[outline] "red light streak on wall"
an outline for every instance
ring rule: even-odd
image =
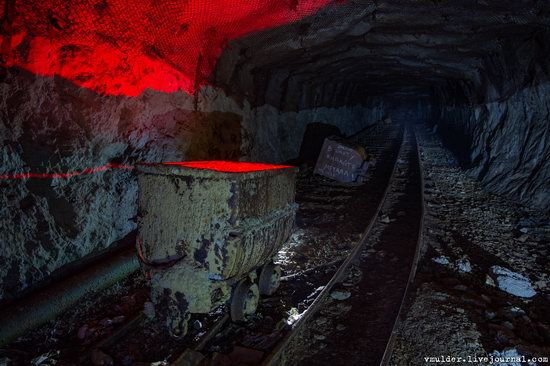
[[[146,88],[167,92],[182,90],[192,94],[212,71],[218,58],[228,41],[255,32],[296,21],[319,10],[333,0],[179,0],[147,1],[109,0],[50,0],[36,1],[6,0],[14,9],[0,7],[0,15],[3,19],[2,56],[6,67],[16,66],[42,76],[60,76],[78,85],[102,94],[134,96],[138,95]]]
[[[34,179],[69,179],[69,178],[81,175],[87,175],[114,169],[132,170],[135,168],[133,166],[114,164],[108,164],[98,167],[90,168],[86,168],[80,171],[75,171],[64,173],[38,173],[28,172],[22,173],[6,174],[0,175],[0,180],[11,180]]]
[[[241,162],[221,161],[194,161],[190,162],[166,162],[161,164],[180,166],[190,168],[210,170],[225,172],[239,173],[269,170],[292,168],[292,166],[260,163]],[[118,169],[125,170],[133,170],[134,166],[109,163],[102,166],[91,168],[86,168],[82,170],[63,173],[40,173],[30,172],[7,174],[0,174],[0,180],[46,179],[68,179],[77,176],[86,175]]]
[[[220,161],[194,161],[192,162],[167,162],[162,164],[169,165],[173,165],[197,169],[212,170],[222,172],[228,172],[239,173],[259,171],[281,169],[292,168],[292,166],[257,163],[242,162]]]

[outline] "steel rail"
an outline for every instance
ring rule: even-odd
[[[410,296],[417,270],[423,241],[424,217],[426,210],[424,196],[424,175],[421,163],[420,149],[413,129],[412,131],[417,150],[417,155],[420,179],[420,187],[421,211],[417,242],[414,256],[406,287],[401,301],[398,313],[393,325],[391,334],[385,349],[383,357],[380,363],[381,366],[385,366],[389,365],[397,337],[399,327],[405,314],[406,304]]]
[[[378,219],[378,214],[382,209],[385,203],[397,171],[397,163],[403,151],[405,143],[405,129],[403,126],[403,133],[400,147],[393,166],[390,178],[378,205],[376,210],[376,214],[371,218],[367,227],[364,231],[358,244],[352,250],[348,256],[331,279],[308,308],[304,311],[299,319],[292,325],[292,329],[287,333],[270,354],[261,364],[263,366],[270,366],[277,365],[283,353],[288,345],[298,334],[309,318],[319,310],[323,301],[329,294],[334,285],[340,281],[345,272],[356,258],[367,242],[370,233],[375,224]]]

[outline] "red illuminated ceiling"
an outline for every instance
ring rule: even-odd
[[[193,162],[166,162],[165,165],[175,165],[190,168],[219,171],[220,172],[230,172],[239,173],[259,171],[292,168],[291,166],[283,165],[278,165],[259,163],[240,162],[222,161],[195,161]]]
[[[172,92],[181,89],[191,94],[210,74],[223,48],[229,40],[254,32],[295,21],[315,12],[333,0],[171,0],[154,1],[104,0],[6,0],[8,6],[2,6],[0,12],[3,18],[2,55],[6,66],[17,66],[35,74],[49,76],[58,75],[78,85],[102,94],[136,96],[148,88],[165,92]]]

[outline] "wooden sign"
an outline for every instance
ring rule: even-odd
[[[327,138],[324,142],[313,173],[342,182],[363,182],[368,168],[368,163],[364,160],[365,153],[362,147],[355,146],[351,143],[347,142],[339,141]]]

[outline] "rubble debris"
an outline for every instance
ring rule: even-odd
[[[492,287],[496,287],[496,284],[491,276],[487,275],[486,274],[485,280],[485,284]]]
[[[521,235],[521,236],[517,238],[517,240],[523,243],[527,241],[529,239],[529,235],[528,234],[525,234]]]
[[[448,258],[444,256],[439,256],[441,257],[433,258],[432,257],[432,261],[439,264],[444,265],[448,265],[450,263]]]
[[[502,267],[498,266],[494,266],[490,268],[494,274],[497,275],[497,282],[498,286],[501,290],[516,296],[530,298],[536,295],[536,292],[533,288],[529,280],[524,276]]]
[[[31,364],[34,366],[49,366],[56,365],[58,361],[54,358],[60,353],[58,350],[52,350],[48,352],[38,356],[36,358],[32,359]]]
[[[297,308],[293,307],[288,311],[287,325],[291,325],[300,319],[303,314],[301,314]]]
[[[470,262],[467,258],[463,258],[457,261],[457,267],[460,273],[469,273],[472,271],[472,267]]]
[[[535,288],[540,290],[544,290],[548,289],[549,283],[548,285],[548,281],[541,280],[534,282],[534,286]]]
[[[347,299],[351,297],[351,292],[344,290],[335,290],[330,293],[330,297],[335,300],[342,301]]]
[[[388,215],[382,215],[379,220],[379,221],[383,223],[388,224],[392,221],[391,220]]]
[[[525,315],[525,310],[524,312],[521,308],[515,307],[511,307],[510,309],[511,313],[515,316],[520,316]]]

